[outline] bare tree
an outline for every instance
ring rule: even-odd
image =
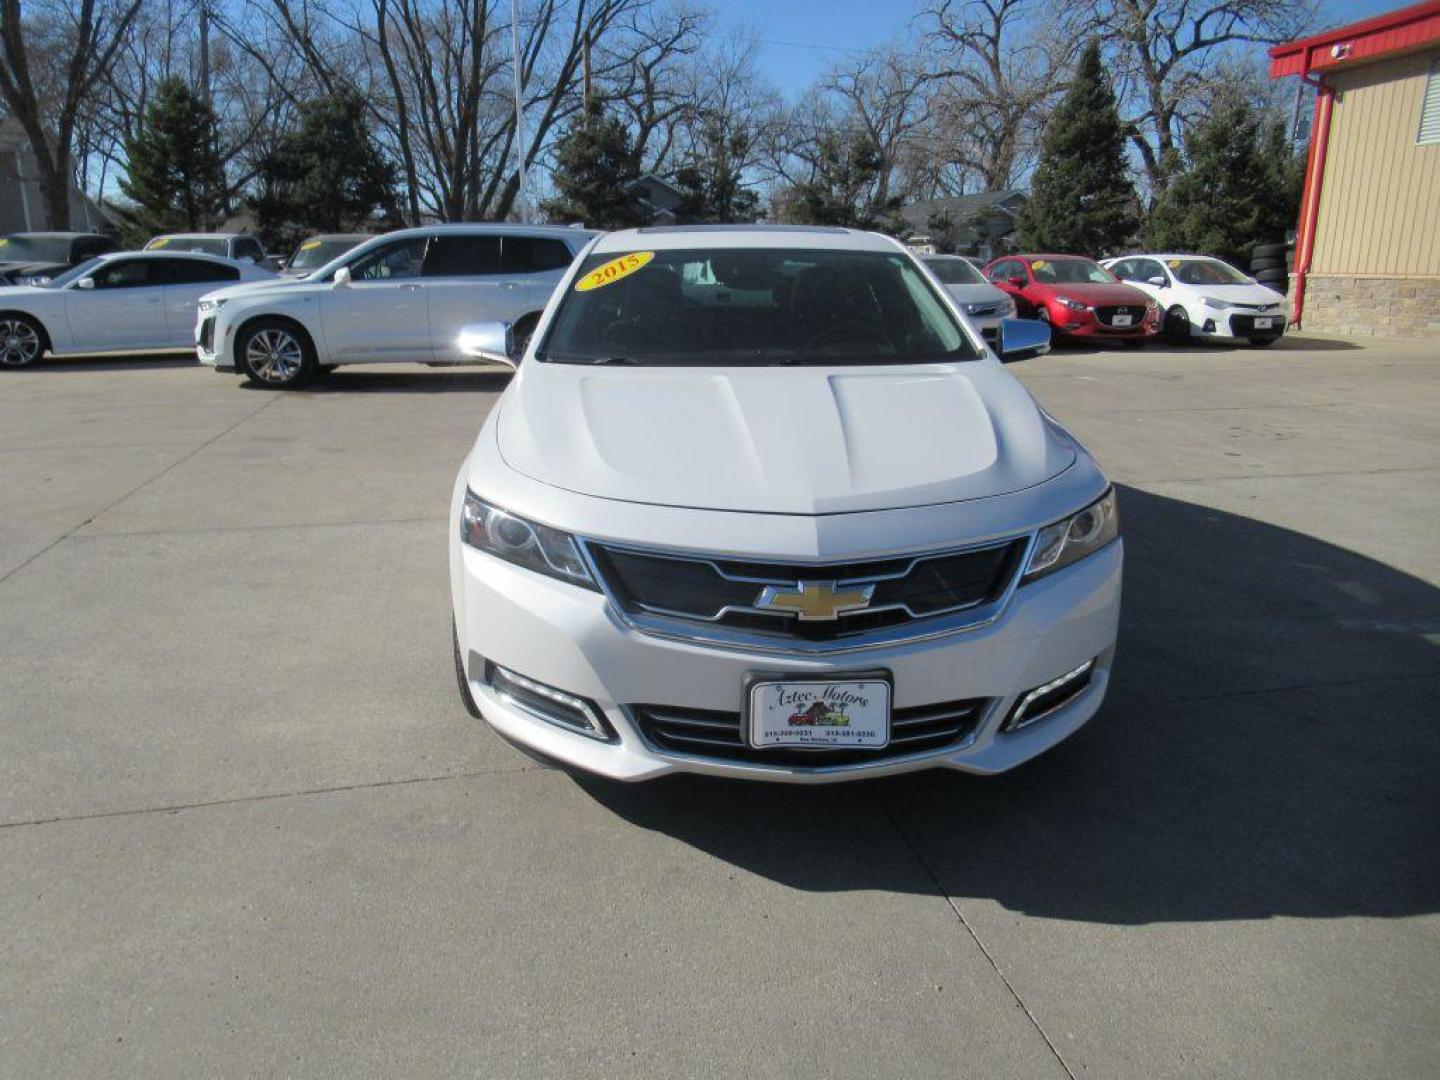
[[[82,108],[108,71],[143,0],[74,0],[30,9],[30,26],[22,23],[20,0],[0,0],[0,96],[25,132],[36,159],[43,202],[51,228],[68,229],[70,225],[69,189],[72,182],[75,128]],[[52,57],[53,71],[63,72],[53,96],[40,93],[30,60],[44,51],[32,51],[34,27],[48,23],[60,42]]]
[[[1164,190],[1179,147],[1179,124],[1188,105],[1204,109],[1204,95],[1216,68],[1233,55],[1226,47],[1237,44],[1274,43],[1294,36],[1314,19],[1314,0],[1094,0],[1088,12],[1090,24],[1109,47],[1123,114],[1131,130],[1130,138],[1144,166],[1152,196]]]
[[[1052,9],[1035,0],[942,0],[921,13],[932,65],[927,75],[936,123],[930,131],[931,157],[958,170],[962,188],[972,174],[986,190],[1010,189],[1032,163],[1048,107],[1063,88],[1063,74],[1075,57],[1078,38],[1055,25]],[[934,165],[936,186],[949,187],[942,168]]]

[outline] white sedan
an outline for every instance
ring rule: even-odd
[[[893,239],[849,229],[700,226],[619,231],[597,238],[562,279],[511,382],[487,418],[453,488],[450,549],[456,677],[464,706],[528,751],[616,780],[637,781],[680,771],[809,784],[939,767],[988,774],[1016,767],[1070,736],[1101,707],[1114,658],[1123,556],[1114,490],[1083,447],[1048,416],[1001,364],[1048,350],[1048,326],[1005,319],[993,349],[909,252]],[[513,328],[503,321],[465,327],[461,347],[479,356],[514,364]]]
[[[47,352],[53,355],[120,353],[192,352],[196,305],[201,295],[224,285],[276,277],[271,271],[252,265],[200,254],[128,252],[102,256],[80,264],[43,285],[0,288],[0,367],[28,366]]]
[[[1161,307],[1164,332],[1175,341],[1196,338],[1243,339],[1255,346],[1267,346],[1283,335],[1286,323],[1285,296],[1251,278],[1229,264],[1215,258],[1184,254],[1140,254],[1104,260],[1102,264],[1123,281],[1152,297]]]

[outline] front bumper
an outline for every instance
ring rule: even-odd
[[[1083,725],[1097,711],[1108,685],[1118,622],[1123,551],[1119,540],[1068,568],[1015,590],[993,623],[941,636],[823,654],[779,653],[656,637],[629,626],[602,595],[528,572],[462,544],[452,531],[452,577],[458,640],[470,690],[487,721],[504,736],[572,766],[618,780],[645,780],[678,771],[764,780],[813,783],[878,776],[938,767],[983,774],[1003,772],[1049,749]],[[893,676],[893,709],[900,710],[965,699],[984,699],[980,719],[964,737],[940,749],[840,765],[825,764],[826,751],[814,751],[814,765],[770,764],[664,750],[645,738],[633,711],[636,704],[736,714],[742,709],[742,686],[748,673],[779,672],[802,677],[832,676],[879,668]],[[492,687],[486,677],[494,665],[592,702],[615,736],[600,742],[541,720]],[[1034,724],[1008,734],[998,730],[1022,695],[1092,660],[1095,665],[1086,688]]]
[[[1127,327],[1115,327],[1098,320],[1092,311],[1076,311],[1051,306],[1048,310],[1053,331],[1057,334],[1069,338],[1082,338],[1102,340],[1145,340],[1155,337],[1159,332],[1158,315],[1148,315],[1138,323]]]
[[[232,331],[228,323],[223,323],[217,312],[200,314],[195,329],[196,353],[199,363],[214,367],[218,370],[234,370],[233,360],[228,359],[231,353],[225,346]]]

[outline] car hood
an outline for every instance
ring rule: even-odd
[[[23,297],[32,298],[39,296],[49,296],[57,291],[39,286],[0,285],[0,297],[16,299]]]
[[[0,262],[0,272],[12,278],[39,275],[48,275],[52,277],[69,269],[70,264],[64,263],[42,262],[13,262]]]
[[[1205,286],[1187,286],[1190,290],[1202,295],[1224,300],[1233,304],[1269,305],[1282,303],[1285,298],[1283,294],[1259,284],[1249,285]]]
[[[1042,286],[1053,295],[1064,296],[1092,305],[1145,305],[1149,299],[1144,293],[1134,287],[1117,283],[1110,284],[1100,283],[1065,283]]]
[[[225,300],[243,296],[248,297],[263,293],[284,291],[288,293],[308,284],[302,279],[281,277],[277,275],[238,283],[205,294],[205,299],[218,300]],[[310,285],[312,291],[328,290],[331,286],[327,283]]]
[[[947,292],[958,302],[962,304],[971,303],[997,303],[1007,300],[1009,295],[997,287],[989,284],[978,283],[974,284],[951,284],[945,285]]]
[[[508,466],[533,479],[567,490],[608,499],[668,506],[806,515],[901,508],[993,496],[1037,485],[1072,465],[1077,449],[1045,416],[1024,388],[992,360],[895,368],[597,368],[539,363],[527,365],[503,399],[496,429],[499,452]]]

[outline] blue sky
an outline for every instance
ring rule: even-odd
[[[716,0],[715,7],[724,26],[748,26],[761,36],[761,67],[786,95],[795,96],[846,52],[860,51],[908,36],[910,19],[919,4],[905,0]],[[1321,5],[1319,28],[1340,25],[1408,5],[1400,0],[1331,0]]]

